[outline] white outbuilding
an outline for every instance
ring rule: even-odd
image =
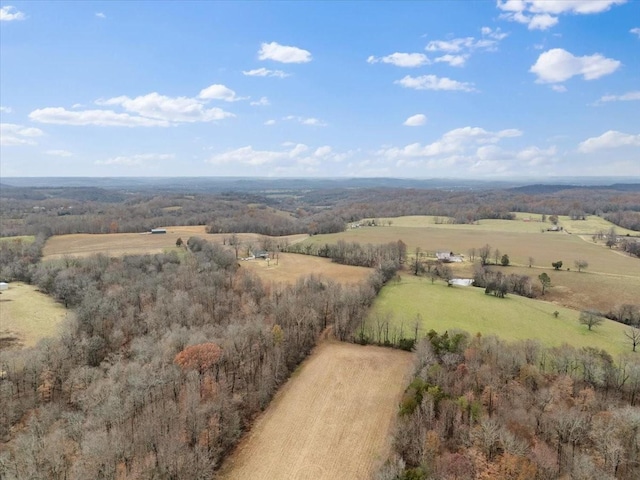
[[[9,286],[9,284],[5,282],[0,282],[0,291],[8,290]]]

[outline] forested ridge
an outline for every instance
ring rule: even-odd
[[[191,192],[185,187],[185,191],[154,192],[150,189],[130,190],[79,187],[51,188],[5,188],[0,193],[0,231],[2,236],[47,234],[143,232],[158,226],[189,225],[206,225],[210,233],[256,233],[272,235],[331,233],[343,230],[346,224],[364,218],[389,217],[408,215],[431,215],[447,217],[456,223],[471,223],[483,219],[513,219],[513,212],[529,212],[548,215],[569,215],[579,218],[585,215],[598,215],[624,228],[640,231],[640,186],[630,185],[626,188],[590,187],[570,187],[519,189],[430,189],[389,187],[337,188],[330,189],[310,188],[267,189],[253,192]]]

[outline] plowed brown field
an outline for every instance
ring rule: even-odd
[[[220,478],[227,480],[278,480],[282,479],[301,480],[369,479],[390,453],[389,433],[397,413],[398,405],[411,369],[412,355],[406,352],[370,346],[364,346],[328,341],[321,344],[280,391],[220,471]]]

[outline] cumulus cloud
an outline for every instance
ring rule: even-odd
[[[18,10],[13,6],[5,6],[0,8],[0,21],[9,21],[24,20],[26,17],[24,13]]]
[[[258,100],[250,102],[250,105],[253,106],[268,106],[271,104],[270,103],[267,97],[262,97]]]
[[[421,53],[401,53],[397,52],[383,57],[368,56],[367,62],[372,64],[377,63],[382,63],[391,64],[400,67],[405,67],[412,68],[430,64],[428,57]]]
[[[12,113],[12,111],[13,111],[11,107],[0,106],[0,112],[3,113]]]
[[[485,38],[476,40],[474,37],[466,37],[462,38],[457,38],[450,40],[438,40],[430,41],[425,48],[427,51],[434,52],[439,52],[456,53],[465,51],[482,50],[492,50],[496,48],[498,41],[495,37],[491,39]]]
[[[597,137],[592,137],[580,143],[577,150],[582,153],[591,153],[598,150],[606,149],[610,149],[622,147],[640,147],[640,134],[635,135],[612,130],[610,130]]]
[[[81,126],[85,125],[137,127],[142,126],[148,127],[155,126],[170,126],[168,121],[129,115],[125,113],[117,113],[111,110],[95,110],[71,111],[61,107],[49,107],[35,110],[29,114],[29,118],[34,121],[42,123]]]
[[[260,60],[271,60],[283,63],[306,63],[312,61],[312,56],[310,52],[306,50],[293,46],[289,46],[281,45],[276,42],[272,42],[270,43],[262,43],[258,55]]]
[[[321,120],[313,117],[306,117],[290,115],[283,118],[283,120],[294,121],[303,125],[324,127],[328,125],[328,124]]]
[[[612,73],[616,71],[621,65],[620,61],[604,57],[600,54],[587,55],[578,57],[565,50],[560,48],[556,48],[540,54],[535,64],[531,67],[529,71],[537,75],[537,83],[559,83],[567,80],[574,76],[582,75],[585,80],[593,80]]]
[[[598,103],[602,103],[618,101],[635,101],[640,100],[640,90],[636,91],[632,91],[621,95],[606,95],[601,97],[598,101]]]
[[[441,90],[464,91],[469,92],[476,91],[472,83],[461,82],[444,77],[438,77],[435,75],[426,75],[415,77],[408,75],[403,78],[394,82],[406,88],[412,88],[418,90]]]
[[[308,167],[314,167],[327,162],[340,162],[349,156],[349,153],[336,153],[328,144],[314,149],[304,144],[287,142],[282,145],[283,149],[275,150],[259,150],[250,145],[214,155],[207,162],[215,165],[241,165],[257,167],[269,167],[269,171],[283,172],[292,171],[312,171]]]
[[[245,99],[245,98],[236,96],[236,92],[222,84],[214,84],[204,89],[199,93],[198,98],[208,100],[221,100],[229,102],[233,102]]]
[[[421,126],[426,124],[427,118],[424,114],[418,114],[411,116],[404,121],[403,125],[412,127]]]
[[[632,28],[629,32],[638,36],[639,39],[640,37],[640,28],[636,27],[637,28]]]
[[[66,150],[60,149],[56,149],[58,150],[48,150],[44,152],[45,154],[53,156],[64,157],[68,157],[73,156],[72,152],[70,152]]]
[[[234,92],[223,85],[212,85],[201,91],[198,97],[170,97],[154,92],[133,98],[124,95],[107,99],[99,99],[95,103],[100,106],[121,107],[126,112],[118,112],[108,109],[68,110],[62,107],[49,107],[35,110],[28,115],[31,120],[43,123],[59,124],[80,126],[85,125],[139,127],[165,127],[181,123],[206,122],[216,121],[235,116],[233,114],[216,107],[209,109],[206,105],[211,99],[233,101],[241,99]]]
[[[99,160],[94,163],[97,165],[114,165],[134,167],[147,165],[147,164],[165,160],[171,160],[176,157],[172,154],[165,154],[148,153],[144,154],[138,154],[127,156],[119,156],[113,157],[103,160]]]
[[[37,128],[27,127],[21,125],[8,123],[0,123],[0,145],[5,146],[35,145],[36,143],[32,138],[37,137],[44,135],[43,131]]]
[[[276,124],[276,120],[272,119],[270,119],[266,121],[265,120],[264,125],[269,126],[275,125]]]
[[[505,13],[500,14],[500,18],[524,24],[531,30],[545,30],[554,26],[559,22],[558,16],[564,14],[594,14],[603,12],[610,9],[612,6],[624,4],[628,0],[498,0],[497,7]]]
[[[435,142],[425,145],[418,143],[409,144],[402,148],[394,147],[381,150],[378,153],[389,158],[399,159],[402,158],[423,158],[465,153],[480,146],[494,144],[505,138],[516,137],[522,135],[522,131],[515,129],[507,129],[495,132],[488,131],[482,128],[476,127],[462,127],[448,132]]]
[[[468,60],[468,55],[456,55],[446,54],[435,59],[435,62],[440,63],[447,63],[451,66],[457,67],[461,67],[465,65],[467,58]]]
[[[105,19],[107,18],[105,14],[102,12],[99,12],[95,13],[95,15],[96,17],[101,19]]]
[[[254,69],[241,72],[246,76],[270,77],[285,78],[291,75],[281,70],[271,70],[263,67],[263,68]]]

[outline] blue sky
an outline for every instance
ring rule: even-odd
[[[0,2],[0,174],[5,176],[164,176],[385,177],[431,178],[435,177],[504,178],[527,176],[640,176],[640,2],[621,0],[490,0],[484,1],[358,2]]]

